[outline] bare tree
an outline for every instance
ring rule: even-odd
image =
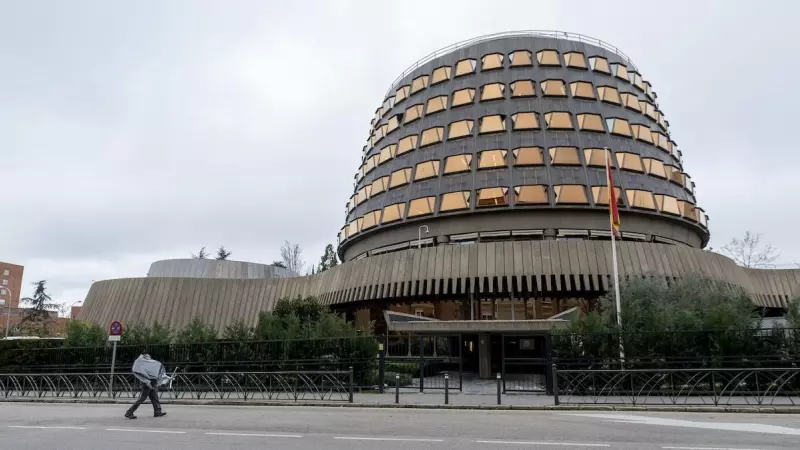
[[[206,247],[204,246],[205,247],[201,247],[200,251],[196,254],[192,254],[192,258],[195,259],[206,259],[209,255],[206,251]]]
[[[742,239],[733,238],[730,242],[721,248],[721,252],[731,258],[741,266],[749,268],[761,268],[773,266],[773,264],[780,256],[778,251],[769,244],[761,244],[761,235],[747,231]]]
[[[286,268],[298,274],[302,273],[305,263],[302,259],[302,250],[298,244],[293,244],[286,240],[280,250],[281,256],[281,261]]]

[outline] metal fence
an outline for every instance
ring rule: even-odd
[[[780,368],[716,368],[694,369],[561,369],[554,365],[553,370],[555,404],[611,404],[634,405],[780,405],[792,406],[800,403],[800,367]]]
[[[176,373],[172,385],[160,388],[160,397],[167,399],[221,400],[326,401],[337,401],[352,402],[354,389],[353,370],[342,371],[235,372],[216,372]],[[132,374],[114,374],[106,373],[31,373],[27,374],[0,374],[0,389],[5,398],[111,398],[134,399],[140,394],[141,384]]]
[[[461,335],[440,335],[430,336],[410,335],[410,336],[385,337],[385,370],[388,386],[394,386],[395,375],[400,375],[401,387],[419,389],[420,393],[426,390],[440,390],[445,389],[445,374],[449,377],[448,388],[461,390],[463,386],[463,378],[462,339]]]

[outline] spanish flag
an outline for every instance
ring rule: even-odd
[[[611,229],[613,236],[618,239],[621,239],[620,230],[620,220],[619,215],[617,194],[614,188],[611,157],[611,152],[606,148],[606,160],[609,206]]]

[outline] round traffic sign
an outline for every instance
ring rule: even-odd
[[[113,321],[110,326],[109,333],[110,335],[115,336],[120,336],[122,333],[123,327],[120,321]]]

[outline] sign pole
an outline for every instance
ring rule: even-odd
[[[114,320],[109,327],[109,341],[113,342],[111,366],[110,372],[109,393],[109,398],[114,399],[114,393],[113,389],[116,358],[117,345],[120,340],[123,329],[121,322]]]
[[[110,374],[109,395],[112,400],[114,397],[113,391],[114,377],[115,365],[117,345],[118,341],[114,340],[113,342],[112,357]]]

